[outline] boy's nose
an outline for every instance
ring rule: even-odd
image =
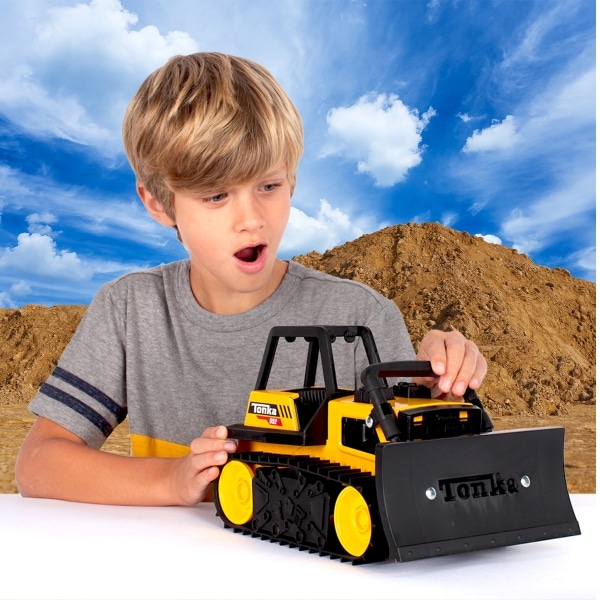
[[[236,210],[236,228],[240,231],[255,231],[261,228],[264,224],[264,220],[261,208],[260,203],[252,194],[241,194],[238,198]]]

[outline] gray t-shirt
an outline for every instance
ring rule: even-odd
[[[249,394],[255,385],[268,333],[275,325],[365,325],[372,329],[382,361],[414,359],[414,351],[402,316],[394,303],[362,284],[333,277],[292,262],[279,288],[266,300],[250,311],[233,315],[218,315],[201,309],[192,293],[189,280],[189,261],[185,260],[129,274],[102,286],[90,306],[56,368],[30,404],[30,410],[65,427],[93,447],[99,448],[118,423],[128,415],[131,434],[187,445],[208,426],[242,423]],[[278,351],[269,382],[269,389],[300,387],[303,379],[306,350],[286,342]],[[358,339],[355,343],[339,342],[333,345],[338,387],[354,388],[367,361]]]

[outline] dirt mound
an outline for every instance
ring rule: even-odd
[[[400,307],[415,346],[428,329],[456,329],[477,343],[488,360],[489,370],[481,392],[491,413],[498,415],[546,415],[565,414],[572,403],[595,404],[595,284],[574,278],[564,269],[550,269],[536,265],[524,254],[433,223],[392,226],[320,254],[314,252],[294,259],[305,265],[335,275],[363,282],[392,299]]]
[[[37,305],[29,305],[19,309],[0,309],[0,400],[0,406],[27,401],[32,398],[36,390],[45,380],[56,364],[66,345],[70,339],[86,309],[86,306],[55,306],[48,308]]]

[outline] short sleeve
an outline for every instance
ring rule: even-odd
[[[37,415],[47,418],[64,427],[79,437],[89,446],[99,448],[114,429],[127,415],[127,405],[125,387],[125,328],[124,309],[113,299],[113,288],[108,284],[101,288],[87,310],[73,337],[63,353],[56,367],[30,404],[29,409]]]

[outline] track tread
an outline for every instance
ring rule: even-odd
[[[251,522],[246,525],[234,525],[229,522],[219,507],[217,481],[214,485],[214,496],[218,515],[223,521],[225,527],[246,535],[311,553],[354,564],[361,564],[386,560],[389,555],[387,544],[379,518],[376,494],[375,478],[372,474],[334,462],[305,455],[288,455],[264,452],[242,452],[230,454],[230,460],[238,460],[252,465],[257,468],[268,467],[288,467],[302,474],[313,482],[319,481],[331,488],[342,488],[350,485],[355,487],[363,494],[371,512],[373,524],[372,542],[366,552],[359,558],[346,553],[339,543],[332,523],[328,526],[329,533],[323,548],[300,542],[294,542],[253,530]],[[330,512],[331,517],[336,494],[331,503]]]

